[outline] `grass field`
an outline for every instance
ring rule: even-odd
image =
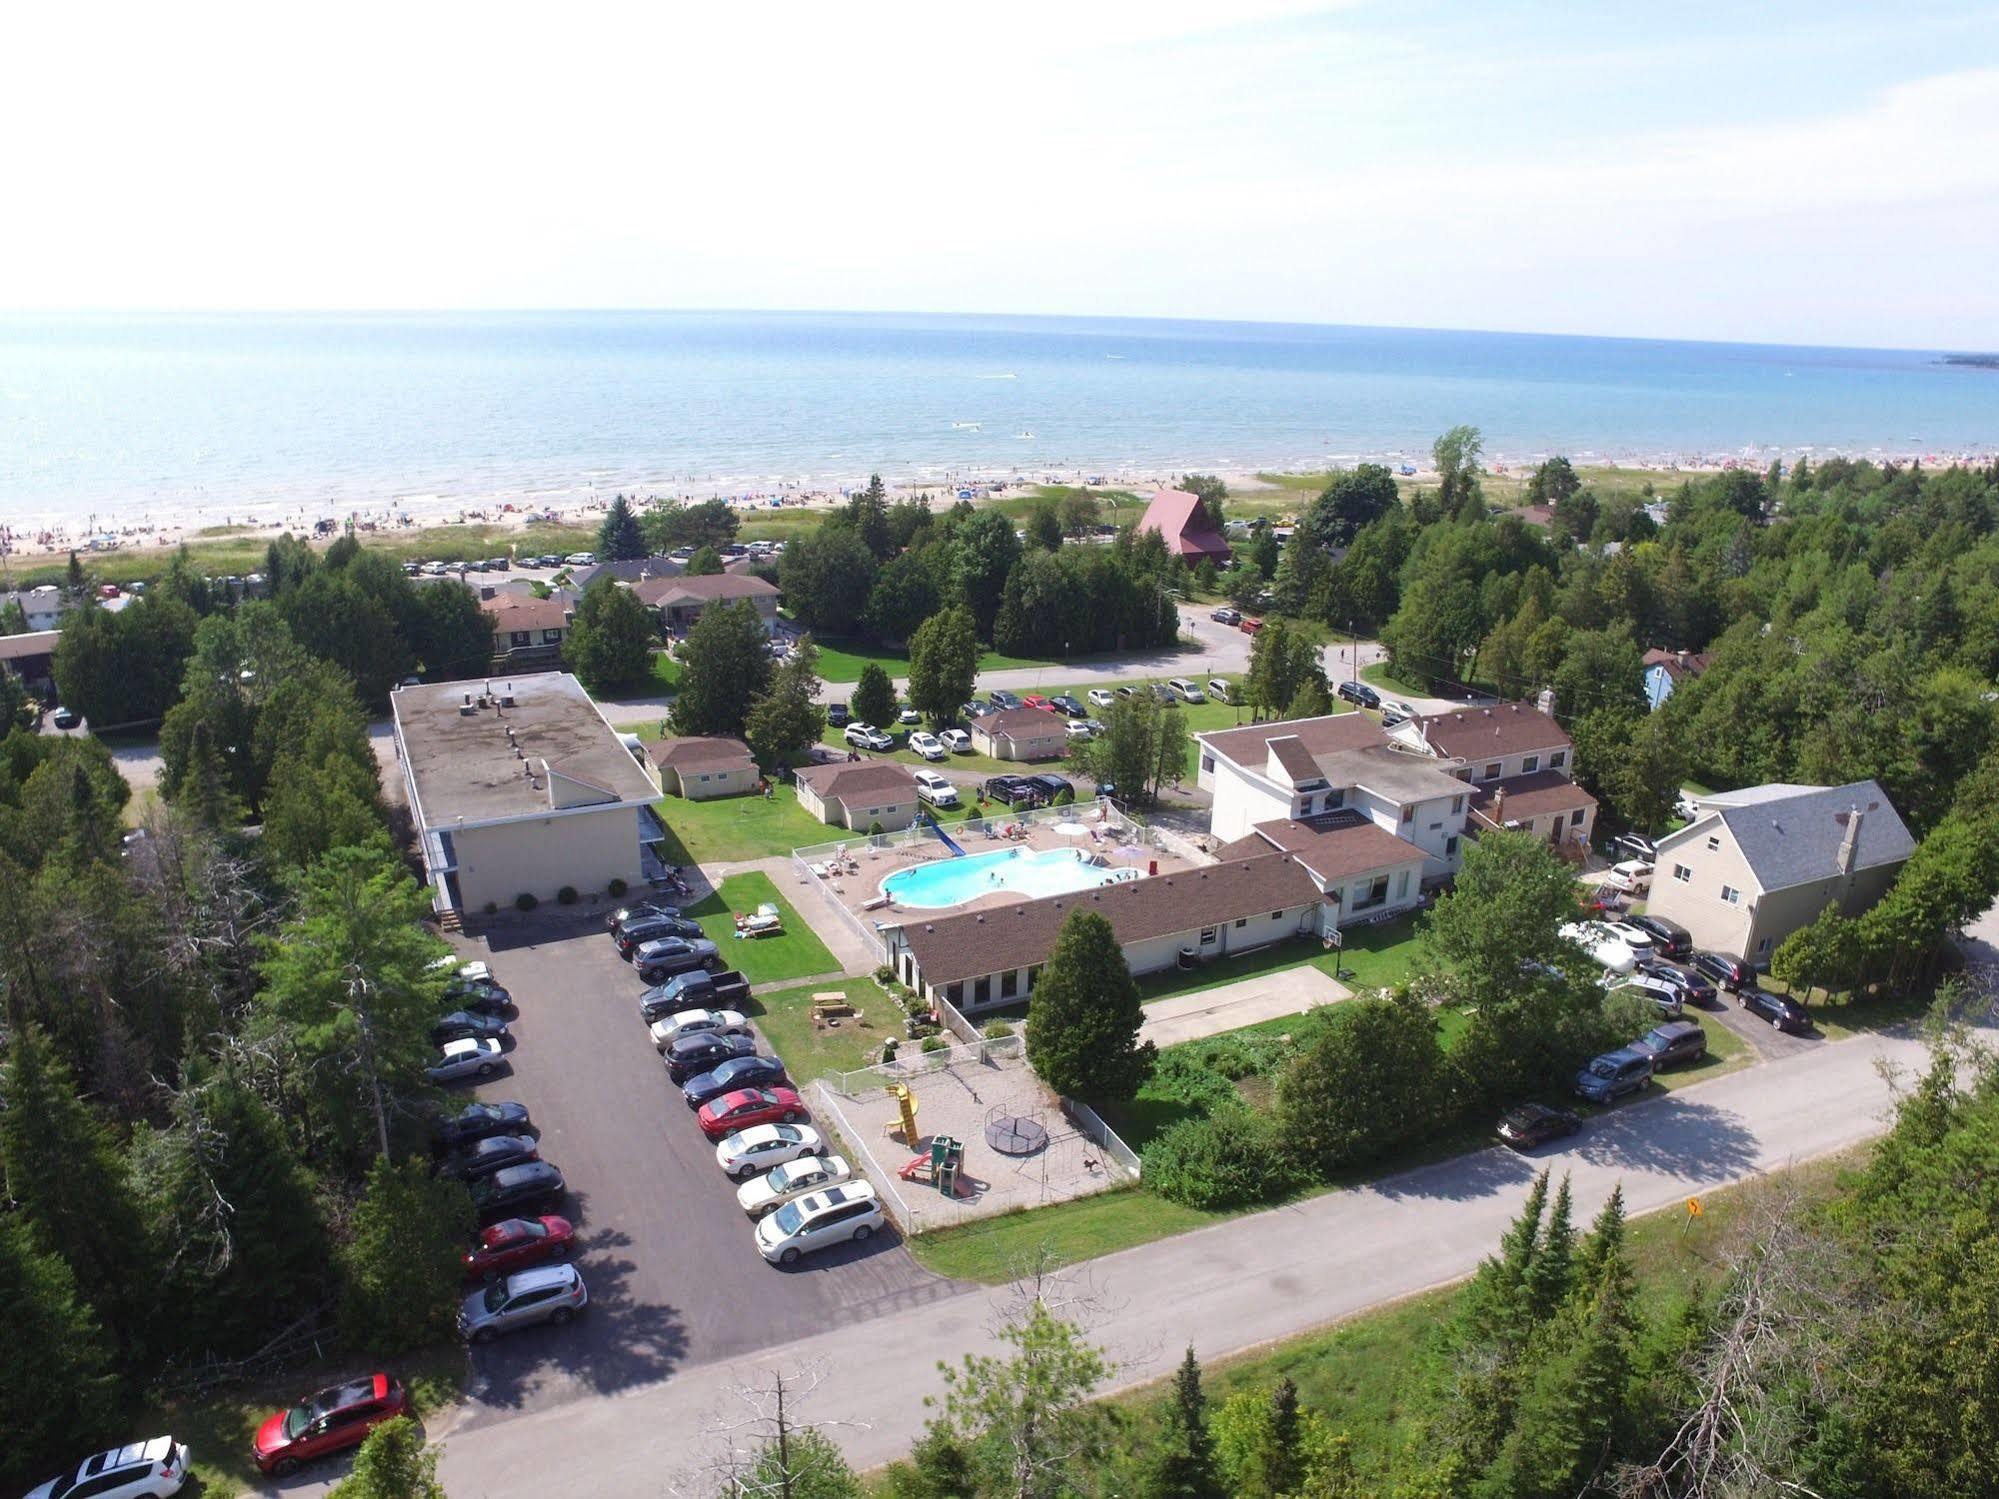
[[[908,669],[907,649],[842,638],[821,640],[814,638],[820,652],[819,673],[821,680],[832,685],[857,682],[864,667],[869,664],[879,664],[893,678],[906,677]],[[981,656],[977,669],[981,673],[1003,670],[1049,668],[1058,664],[1046,660],[1014,657],[988,650]]]
[[[937,1274],[990,1283],[1003,1283],[1046,1251],[1059,1263],[1075,1263],[1226,1220],[1233,1215],[1183,1208],[1136,1187],[983,1220],[969,1225],[920,1235],[909,1241],[912,1253],[921,1264]]]
[[[1345,947],[1337,952],[1326,952],[1316,940],[1299,939],[1216,960],[1192,971],[1168,970],[1143,977],[1138,981],[1142,999],[1150,1001],[1193,992],[1304,965],[1316,966],[1356,990],[1394,987],[1413,975],[1420,955],[1414,914],[1373,926],[1350,928],[1344,935]]]
[[[882,1040],[902,1037],[902,1012],[871,979],[849,977],[751,997],[744,1010],[760,1030],[771,1051],[784,1060],[789,1076],[798,1084],[835,1072],[855,1070],[878,1061]],[[814,1027],[810,1006],[813,993],[839,990],[862,1011],[861,1023],[846,1019],[836,1028]]]
[[[721,860],[748,861],[790,853],[796,847],[823,843],[839,834],[799,807],[793,787],[777,785],[770,800],[753,795],[694,801],[669,795],[653,805],[669,832],[661,856],[675,864],[704,863]]]
[[[740,970],[752,985],[837,972],[841,966],[767,875],[755,870],[725,878],[718,890],[685,911],[717,945],[726,967]],[[750,939],[735,935],[732,915],[752,913],[763,903],[776,904],[783,918],[783,934]]]

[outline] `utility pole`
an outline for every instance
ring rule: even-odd
[[[1350,618],[1349,625],[1350,640],[1352,653],[1350,665],[1350,682],[1353,686],[1358,684],[1358,639],[1354,621]]]

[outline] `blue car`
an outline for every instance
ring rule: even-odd
[[[1596,1057],[1579,1072],[1574,1082],[1574,1091],[1589,1102],[1608,1104],[1627,1094],[1641,1091],[1651,1080],[1655,1068],[1652,1054],[1633,1046],[1627,1046]]]
[[[741,1089],[765,1087],[786,1082],[785,1066],[776,1056],[743,1056],[724,1062],[713,1070],[690,1079],[682,1089],[684,1099],[690,1108],[697,1108],[725,1094]]]

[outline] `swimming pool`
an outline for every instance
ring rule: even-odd
[[[897,871],[884,879],[881,891],[900,905],[913,908],[932,908],[956,905],[982,895],[1002,890],[1029,897],[1056,895],[1140,877],[1138,870],[1095,866],[1081,850],[1061,849],[1038,851],[1012,848],[988,853],[949,858]]]

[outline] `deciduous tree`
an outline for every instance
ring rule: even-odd
[[[850,708],[854,720],[881,728],[888,728],[894,725],[900,710],[892,679],[879,663],[871,661],[864,665],[851,695]]]
[[[924,716],[933,729],[940,729],[957,720],[961,706],[972,698],[981,651],[973,617],[968,609],[956,606],[926,618],[909,638],[908,701]]]
[[[651,666],[651,650],[658,637],[656,617],[631,589],[622,586],[606,575],[598,577],[583,591],[562,647],[563,661],[592,692],[607,693],[630,689],[648,678]],[[703,611],[702,621],[726,606],[717,605]]]
[[[417,1156],[396,1162],[383,1155],[373,1163],[342,1254],[341,1322],[352,1345],[391,1355],[454,1335],[463,1278],[463,1246],[473,1231],[475,1218],[470,1197],[461,1183],[437,1176]]]
[[[766,629],[749,600],[715,604],[703,610],[680,649],[681,673],[676,696],[670,711],[670,721],[676,735],[743,735],[753,703],[770,689],[773,672]]]

